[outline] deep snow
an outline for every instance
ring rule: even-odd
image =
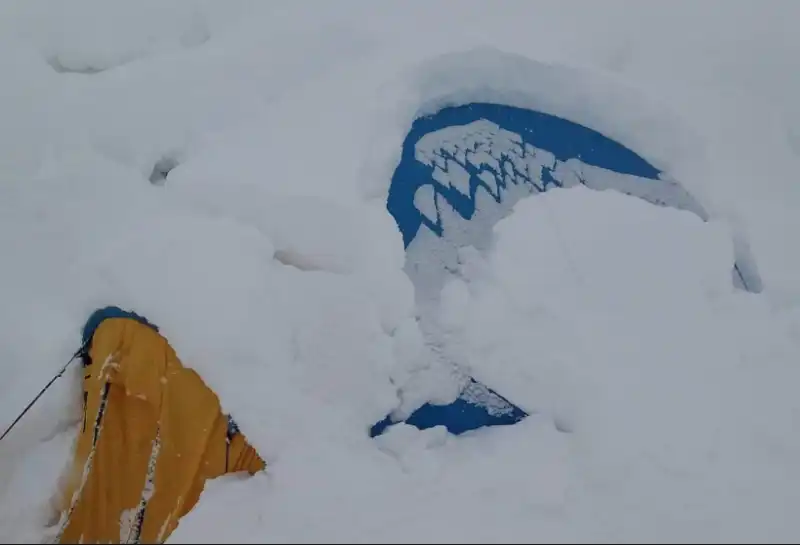
[[[799,136],[800,44],[793,27],[800,10],[794,2],[503,2],[361,2],[312,3],[177,1],[166,3],[0,3],[0,287],[0,421],[9,423],[78,346],[81,325],[95,307],[112,304],[134,309],[159,325],[185,363],[200,371],[270,464],[268,474],[250,479],[226,478],[212,483],[170,540],[175,542],[619,541],[797,541],[800,455],[798,382],[800,354]],[[414,286],[406,274],[402,238],[385,204],[403,140],[415,117],[448,105],[476,100],[499,102],[565,116],[623,142],[683,184],[711,214],[711,221],[621,195],[575,187],[524,199],[495,227],[489,252],[463,249],[464,276],[445,285],[436,313],[445,358],[432,358],[416,317]],[[68,459],[78,398],[73,368],[0,445],[0,541],[40,542],[59,472]],[[533,414],[519,424],[459,437],[400,425],[373,441],[366,430],[389,411],[453,391],[450,359]],[[749,252],[765,284],[758,296],[733,289],[730,272],[736,250]],[[175,165],[157,185],[150,182],[155,166]]]

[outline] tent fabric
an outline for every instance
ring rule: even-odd
[[[395,419],[391,413],[370,428],[370,437],[374,438],[386,432],[389,427],[401,422],[423,430],[443,425],[451,435],[458,435],[481,428],[489,426],[512,425],[527,417],[527,413],[494,391],[470,377],[468,384],[454,401],[448,404],[426,403],[414,411],[404,420]]]
[[[435,301],[448,277],[460,267],[459,247],[472,246],[480,251],[488,250],[494,224],[511,212],[518,199],[559,188],[583,186],[599,190],[611,189],[642,199],[655,205],[687,210],[706,221],[708,214],[688,191],[638,154],[620,143],[590,128],[544,112],[497,103],[475,102],[448,106],[415,118],[403,142],[400,160],[393,173],[385,205],[402,235],[406,256],[405,269],[413,283],[418,301]],[[459,369],[468,378],[466,387],[454,401],[447,404],[425,403],[405,419],[399,420],[390,413],[371,427],[369,435],[375,438],[400,421],[421,429],[442,426],[455,435],[490,426],[516,424],[528,415],[524,410]],[[737,257],[732,275],[735,286],[758,293],[762,284],[752,259],[741,259],[741,245],[737,243]],[[420,320],[423,329],[427,318],[423,315]]]
[[[130,318],[159,332],[159,327],[148,320],[148,319],[134,312],[123,309],[117,306],[106,306],[93,312],[84,325],[82,333],[82,346],[87,347],[93,336],[98,326],[107,319],[112,318]]]
[[[83,384],[83,417],[74,457],[62,495],[63,500],[60,530],[55,542],[69,543],[163,543],[198,500],[206,481],[226,474],[244,471],[254,474],[266,468],[265,463],[230,418],[222,413],[218,397],[207,386],[196,372],[183,366],[172,347],[153,325],[139,317],[119,314],[113,308],[92,323],[90,341],[85,362]]]

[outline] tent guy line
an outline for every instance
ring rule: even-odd
[[[0,442],[4,439],[22,419],[48,389],[61,377],[62,377],[71,364],[85,352],[88,342],[84,342],[80,348],[74,353],[70,359],[50,380],[29,403],[16,418],[6,429],[0,437]]]

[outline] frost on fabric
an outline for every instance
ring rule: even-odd
[[[147,506],[155,491],[155,479],[157,463],[161,448],[161,444],[160,425],[156,431],[156,436],[152,443],[152,447],[150,456],[148,460],[147,470],[140,500],[135,509],[123,511],[121,522],[125,521],[125,525],[121,524],[120,535],[121,543],[138,543],[140,538],[142,527]]]
[[[556,187],[565,188],[581,185],[598,190],[613,189],[645,200],[654,204],[692,211],[705,220],[707,215],[700,205],[676,182],[669,180],[652,180],[619,173],[584,163],[576,159],[558,161],[551,152],[527,144],[521,135],[502,128],[490,121],[482,119],[468,124],[444,128],[424,135],[415,145],[415,160],[433,168],[431,185],[423,185],[414,197],[414,205],[425,218],[424,225],[441,237],[418,233],[408,248],[406,270],[419,291],[418,300],[435,298],[444,280],[440,271],[459,271],[458,252],[459,247],[471,245],[481,250],[488,250],[493,225],[508,214],[521,198]],[[459,197],[475,202],[475,213],[467,218],[452,205],[449,191],[456,191]]]
[[[486,411],[492,416],[500,416],[510,414],[514,411],[513,406],[506,402],[501,398],[493,393],[485,386],[476,382],[470,382],[464,390],[462,390],[460,397],[465,401],[486,408]]]
[[[56,542],[60,540],[65,529],[76,507],[87,482],[92,469],[97,445],[105,423],[104,416],[107,406],[109,391],[109,383],[105,383],[98,410],[92,430],[93,434],[92,441],[92,446],[84,465],[81,475],[81,479],[79,484],[72,496],[69,507],[61,521],[60,529],[55,539]],[[110,361],[107,359],[104,365]]]

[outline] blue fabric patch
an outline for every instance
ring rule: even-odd
[[[471,378],[469,383],[454,402],[446,405],[425,404],[411,414],[404,422],[422,430],[443,425],[450,433],[457,435],[487,426],[510,425],[517,423],[526,417],[527,413],[484,385]],[[380,436],[391,426],[399,422],[389,415],[370,428],[370,437]]]
[[[157,332],[159,331],[158,327],[147,320],[146,318],[131,311],[127,311],[117,306],[107,306],[93,312],[84,325],[82,332],[82,346],[87,346],[100,324],[107,319],[114,318],[125,318],[132,319],[142,324],[150,327]]]
[[[450,188],[441,186],[432,179],[432,168],[418,161],[415,156],[415,146],[423,136],[444,128],[465,125],[481,119],[493,122],[504,129],[520,135],[526,143],[551,152],[559,162],[575,158],[587,164],[604,168],[616,172],[634,175],[646,180],[658,180],[660,171],[631,150],[593,130],[568,120],[540,112],[498,104],[484,103],[474,103],[460,106],[444,108],[436,113],[416,119],[403,144],[401,161],[393,175],[387,202],[387,208],[397,223],[407,247],[414,238],[425,220],[414,204],[414,194],[421,185],[433,184],[463,218],[471,218],[475,210],[474,193],[480,183],[479,177],[473,176],[470,198],[466,198]],[[558,185],[545,168],[541,174],[544,184]],[[430,223],[429,227],[441,236],[440,227]]]

